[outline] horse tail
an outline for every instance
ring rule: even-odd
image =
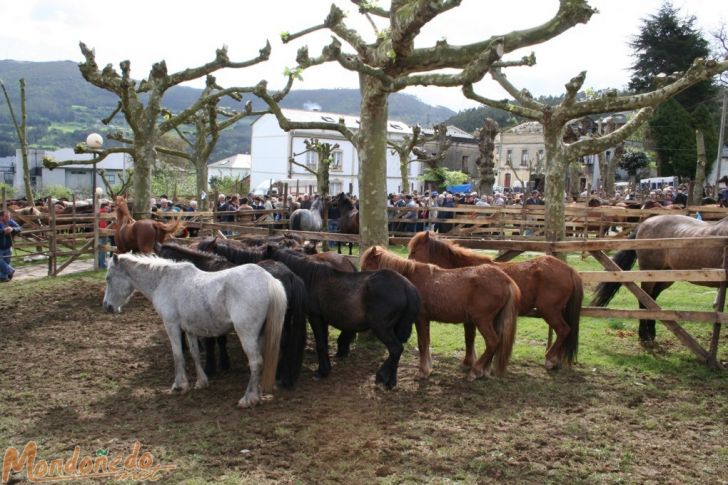
[[[584,290],[583,289],[583,283],[577,271],[572,270],[572,277],[573,287],[572,292],[562,313],[564,319],[570,329],[565,344],[565,358],[567,363],[571,364],[575,362],[578,350],[579,332],[580,317]]]
[[[591,302],[592,306],[604,307],[610,302],[621,286],[621,283],[615,282],[604,282],[598,284],[595,291],[595,295]],[[637,258],[637,254],[634,249],[618,251],[612,259],[622,270],[630,270],[633,266]],[[633,231],[628,237],[628,239],[636,239],[636,231]]]
[[[291,216],[290,222],[290,226],[291,230],[302,230],[301,227],[301,213],[296,211],[294,211],[294,212]]]
[[[163,242],[167,239],[170,234],[173,236],[179,232],[180,230],[184,228],[184,225],[180,219],[175,219],[175,220],[165,223],[159,221],[155,221],[155,228],[157,233],[156,241]]]
[[[292,388],[299,376],[302,367],[307,336],[306,327],[306,289],[302,280],[298,277],[292,275],[290,279],[290,291],[287,297],[287,309],[284,323],[281,347],[282,356],[279,365],[281,385],[285,388]]]
[[[413,284],[407,282],[405,289],[407,304],[406,310],[395,326],[395,333],[399,341],[403,344],[409,340],[412,332],[413,325],[421,309],[421,298],[419,292]]]
[[[503,376],[510,359],[515,339],[518,312],[521,296],[520,288],[509,278],[510,284],[508,297],[506,302],[495,317],[494,326],[499,337],[500,343],[494,355],[493,359],[495,363],[495,376]]]
[[[285,291],[282,284],[276,279],[271,276],[268,280],[268,291],[270,300],[265,325],[265,347],[263,353],[263,366],[261,380],[261,388],[264,393],[271,393],[274,387],[279,354],[281,337],[287,304]]]

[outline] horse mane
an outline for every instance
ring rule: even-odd
[[[374,261],[378,261],[382,264],[376,264],[376,266],[381,269],[385,268],[393,270],[405,276],[413,273],[421,266],[432,266],[428,264],[406,259],[388,251],[380,246],[372,246],[363,253],[361,257],[361,262],[360,266],[364,268],[370,260]]]
[[[223,257],[214,253],[203,251],[176,243],[169,242],[161,245],[157,252],[160,257],[168,259],[173,259],[177,257],[181,257],[190,262],[199,261],[222,263],[230,263],[230,261]]]
[[[237,247],[230,244],[221,243],[218,241],[214,246],[213,253],[222,257],[235,264],[247,264],[256,263],[267,258],[263,251],[256,247],[242,248],[244,247]]]
[[[454,259],[468,259],[477,258],[484,262],[493,262],[489,256],[477,253],[467,248],[461,247],[456,243],[434,237],[430,232],[419,232],[409,241],[408,248],[410,252],[418,245],[424,246],[431,256],[435,259],[453,260]]]
[[[327,263],[315,261],[304,255],[295,251],[288,249],[279,249],[269,245],[265,251],[274,259],[283,263],[300,276],[304,281],[308,288],[312,282],[324,279],[340,273],[349,274],[337,270],[333,268]]]
[[[135,265],[144,265],[149,271],[160,270],[166,267],[184,265],[186,265],[194,268],[194,265],[190,262],[177,262],[169,259],[161,258],[156,255],[141,254],[133,253],[123,253],[116,256],[119,260],[119,262],[128,262]]]
[[[341,193],[337,195],[337,200],[340,206],[344,206],[349,209],[354,209],[354,205],[349,196],[348,196],[343,192],[341,192]]]

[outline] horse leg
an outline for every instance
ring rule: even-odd
[[[484,352],[471,369],[467,378],[471,381],[490,373],[490,365],[494,355],[500,343],[499,338],[494,328],[492,320],[481,320],[475,322],[479,331],[485,340],[486,348]]]
[[[175,380],[171,389],[172,392],[178,390],[185,394],[189,389],[189,385],[185,371],[184,358],[182,350],[181,337],[182,332],[178,324],[177,325],[165,322],[164,324],[172,349],[175,368]]]
[[[204,340],[205,352],[206,354],[204,370],[207,376],[211,376],[215,375],[217,371],[216,367],[215,350],[215,338],[210,337],[206,337]]]
[[[343,359],[349,355],[350,351],[350,344],[356,334],[355,332],[351,331],[344,331],[342,330],[337,340],[337,349],[336,358]]]
[[[543,309],[539,308],[542,317],[546,322],[554,331],[556,338],[554,342],[546,352],[545,361],[545,365],[546,369],[551,370],[557,369],[561,366],[564,356],[563,346],[571,330],[571,329],[564,319],[557,307],[553,306]]]
[[[379,385],[383,385],[386,389],[391,390],[396,386],[397,380],[397,372],[399,361],[403,352],[404,348],[403,344],[399,341],[394,331],[394,324],[398,323],[394,321],[391,325],[385,327],[373,326],[371,328],[374,334],[384,343],[388,350],[389,354],[387,358],[377,372],[375,379],[375,384]]]
[[[219,365],[221,370],[225,371],[230,369],[229,356],[227,350],[227,335],[220,335],[216,339],[218,346],[220,358]]]
[[[427,318],[418,317],[415,323],[417,332],[418,346],[420,362],[419,369],[417,376],[418,379],[427,379],[432,371],[432,359],[430,351],[430,322]]]
[[[638,335],[639,333],[640,342],[647,347],[653,347],[656,334],[656,326],[654,320],[640,320]],[[641,284],[642,289],[646,292],[656,301],[660,293],[673,284],[670,282],[655,282],[653,283],[647,282]],[[640,302],[639,307],[642,308],[647,308]]]
[[[195,387],[197,389],[201,389],[208,386],[208,380],[201,363],[198,337],[187,333],[186,335],[190,352],[194,363],[197,376]]]
[[[467,370],[471,369],[476,359],[474,340],[475,340],[475,334],[476,332],[474,323],[470,322],[465,322],[464,325],[465,349],[465,356],[463,360],[461,365],[463,369]]]
[[[338,254],[342,254],[341,249],[341,241],[337,241]]]
[[[328,325],[324,323],[320,317],[315,317],[311,316],[309,319],[310,324],[314,334],[319,363],[319,367],[314,376],[315,380],[326,377],[330,374],[331,366],[328,351]]]
[[[353,244],[355,243],[350,242],[348,243],[349,251],[349,256],[352,256],[353,248]]]
[[[258,332],[249,332],[244,334],[240,333],[238,334],[243,350],[247,357],[250,371],[250,376],[244,396],[238,402],[238,406],[244,408],[252,407],[259,403],[261,399],[260,390],[260,380],[262,368],[263,358],[258,336]]]

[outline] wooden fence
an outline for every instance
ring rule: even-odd
[[[451,210],[457,215],[450,219],[439,217],[446,209],[438,209],[438,218],[416,219],[420,229],[442,222],[452,225],[445,235],[466,248],[501,251],[498,260],[506,261],[527,250],[555,255],[574,252],[591,254],[603,267],[604,271],[584,271],[580,273],[586,285],[608,281],[621,282],[645,308],[641,309],[583,308],[583,315],[601,318],[627,318],[660,320],[688,348],[703,362],[715,370],[723,367],[717,356],[721,325],[728,322],[728,314],[724,313],[726,285],[728,278],[728,238],[710,237],[691,239],[630,240],[618,238],[639,222],[622,221],[618,223],[608,219],[615,210],[596,208],[567,209],[567,219],[572,216],[573,240],[549,242],[523,234],[530,230],[536,233],[543,224],[543,209],[481,208],[459,206]],[[112,230],[98,230],[100,218],[113,220],[114,214],[102,214],[59,216],[52,213],[39,216],[13,215],[24,227],[22,240],[16,240],[15,247],[21,255],[30,256],[42,255],[48,257],[48,275],[56,276],[73,261],[85,254],[96,254],[99,236],[114,234]],[[218,222],[223,213],[202,212],[162,213],[165,218],[182,218],[188,228],[198,230],[200,236],[218,235],[225,231],[232,236],[278,234],[294,232],[308,239],[331,242],[358,243],[360,236],[336,233],[289,231],[287,218],[267,222],[266,215],[283,213],[281,209],[245,213],[246,217],[253,216],[246,222]],[[710,250],[724,252],[724,268],[670,271],[623,271],[607,256],[607,251],[627,249],[688,247],[692,250]],[[720,286],[714,311],[664,310],[637,285],[637,282],[680,281],[713,283]],[[680,325],[679,320],[713,324],[712,336],[708,349],[704,347]],[[392,210],[390,221],[391,233],[390,244],[408,244],[410,233],[400,231],[402,224],[416,223],[400,217],[407,209]],[[728,214],[723,209],[699,207],[686,209],[685,214],[693,214],[698,209],[704,219],[720,219]],[[616,224],[619,228],[611,239],[595,239],[598,231],[593,228]],[[629,215],[641,219],[654,214],[675,214],[679,211],[651,210],[647,211],[629,211]]]

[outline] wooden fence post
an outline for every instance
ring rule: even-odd
[[[93,222],[94,226],[93,230],[94,238],[92,253],[93,257],[93,268],[95,272],[99,271],[99,260],[98,258],[100,229],[99,226],[100,215],[99,212],[98,194],[95,193],[92,195],[93,199],[93,215],[94,213]]]
[[[57,263],[56,258],[56,226],[55,207],[53,204],[52,198],[50,195],[48,198],[49,218],[50,216],[49,225],[49,239],[48,243],[49,247],[49,277],[56,277],[56,267]]]
[[[710,345],[708,366],[713,370],[723,369],[723,367],[718,360],[717,356],[721,323],[719,322],[714,322],[712,335]],[[721,313],[724,311],[727,283],[726,279],[720,283],[716,301],[715,311]],[[728,278],[728,247],[725,247],[723,254],[723,267],[726,272],[725,278]]]

